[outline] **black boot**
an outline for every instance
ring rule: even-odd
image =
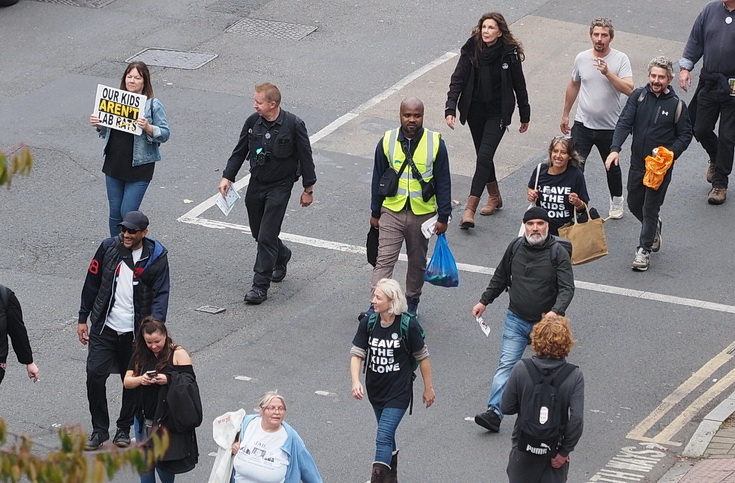
[[[388,481],[387,479],[390,469],[388,466],[383,463],[375,462],[372,467],[372,473],[370,483],[385,483]]]
[[[385,483],[397,483],[397,459],[399,450],[395,450],[392,455],[391,463],[391,467],[387,476],[385,480],[384,479]]]

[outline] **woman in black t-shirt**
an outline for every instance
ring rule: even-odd
[[[153,176],[155,163],[161,159],[159,146],[169,139],[170,133],[165,110],[162,104],[154,95],[149,69],[145,63],[138,61],[129,64],[123,74],[119,89],[146,96],[145,106],[140,106],[140,110],[135,124],[142,130],[141,134],[133,134],[124,130],[112,129],[100,124],[100,115],[104,115],[103,111],[96,110],[90,117],[90,124],[95,127],[100,137],[105,140],[103,172],[106,176],[106,184],[109,207],[109,227],[111,236],[117,236],[119,232],[119,224],[126,212],[139,210],[144,195]]]
[[[414,361],[418,361],[424,385],[422,400],[428,409],[435,400],[427,348],[423,338],[423,331],[414,316],[407,313],[407,302],[400,285],[393,279],[381,279],[376,286],[372,300],[375,313],[369,317],[362,317],[351,350],[350,372],[352,381],[352,396],[361,401],[366,393],[360,380],[360,366],[365,362],[365,384],[368,396],[377,420],[376,449],[372,472],[371,483],[397,481],[397,453],[395,435],[398,425],[412,401],[413,393]]]
[[[545,209],[550,217],[549,234],[558,235],[558,229],[565,224],[573,221],[575,211],[583,212],[589,200],[583,171],[579,167],[580,161],[570,136],[559,136],[552,139],[548,149],[549,157],[547,163],[542,163],[532,172],[527,189],[528,200]],[[540,167],[537,187],[536,185],[537,171]],[[592,214],[593,218],[599,217]]]
[[[169,446],[161,459],[155,463],[155,471],[162,483],[174,482],[175,474],[187,472],[193,469],[198,461],[198,447],[194,430],[179,432],[175,430],[167,400],[167,392],[173,376],[181,384],[197,385],[190,356],[181,346],[175,345],[168,333],[164,323],[149,316],[144,319],[134,343],[134,350],[124,380],[125,389],[136,389],[136,416],[140,423],[141,433],[136,435],[137,441],[147,445],[149,436],[161,427],[165,428],[169,437]],[[150,468],[140,476],[140,483],[156,483],[154,469]]]

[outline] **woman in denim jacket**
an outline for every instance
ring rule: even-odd
[[[137,61],[129,64],[122,77],[120,89],[147,96],[144,113],[138,118],[137,125],[144,131],[139,135],[108,128],[99,124],[100,119],[94,114],[90,116],[90,123],[98,132],[100,137],[106,141],[104,152],[105,158],[102,170],[106,176],[106,183],[109,206],[109,226],[111,236],[115,236],[120,232],[118,226],[126,212],[138,210],[148,186],[153,176],[155,162],[160,160],[159,145],[168,140],[170,133],[165,111],[161,102],[154,96],[149,69],[145,63]]]

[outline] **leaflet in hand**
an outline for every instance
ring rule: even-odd
[[[231,185],[227,192],[224,198],[220,193],[216,198],[215,202],[225,216],[228,216],[237,201],[241,199],[241,197],[237,191]]]

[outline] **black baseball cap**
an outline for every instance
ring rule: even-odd
[[[124,215],[122,222],[117,226],[123,226],[128,229],[143,230],[148,229],[149,221],[146,215],[139,211],[130,211]]]

